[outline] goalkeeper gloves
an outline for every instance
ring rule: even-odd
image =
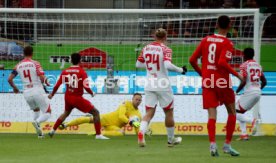
[[[140,127],[140,122],[136,121],[131,121],[128,123],[132,126],[136,128]]]
[[[182,67],[183,71],[181,74],[185,75],[187,71],[187,69],[185,65]]]

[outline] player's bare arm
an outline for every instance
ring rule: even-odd
[[[246,81],[245,80],[241,80],[240,84],[237,89],[236,92],[237,93],[238,93],[243,89],[246,84]]]
[[[263,73],[261,77],[260,76],[261,84],[261,89],[262,89],[267,85],[267,81]]]
[[[15,93],[19,93],[19,89],[17,87],[14,83],[13,80],[16,76],[15,74],[11,73],[8,78],[8,82],[13,89],[14,94]]]
[[[56,84],[53,89],[52,93],[47,96],[49,97],[47,98],[52,99],[58,89],[62,83],[62,78],[59,78],[58,82]],[[62,77],[62,74],[61,75]]]
[[[45,76],[46,75],[40,75],[39,77],[42,84],[45,84],[46,86],[50,86],[50,84]]]

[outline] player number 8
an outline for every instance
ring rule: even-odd
[[[208,51],[209,51],[208,55],[208,59],[209,63],[215,63],[215,59],[216,45],[217,44],[213,43],[209,45]]]

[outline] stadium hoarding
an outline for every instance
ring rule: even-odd
[[[193,135],[207,135],[207,128],[206,124],[208,117],[206,110],[202,109],[202,99],[201,95],[179,95],[175,96],[175,107],[174,111],[176,126],[175,128],[176,134]],[[0,93],[1,104],[0,107],[1,112],[0,117],[1,120],[0,125],[0,133],[34,133],[35,131],[31,124],[32,120],[32,112],[26,102],[22,94]],[[261,124],[261,130],[264,135],[276,135],[276,120],[274,115],[276,115],[275,104],[276,106],[275,96],[270,96],[262,96],[260,103],[260,114],[262,119]],[[107,113],[113,111],[118,107],[120,103],[126,100],[131,100],[132,95],[121,95],[99,94],[92,98],[85,93],[84,97],[92,101],[93,104],[100,109],[101,114]],[[62,114],[64,106],[64,94],[56,94],[54,98],[51,100],[52,114],[49,120],[42,124],[42,128],[45,133],[50,131],[59,115]],[[164,114],[161,108],[158,107],[155,115],[150,126],[154,134],[166,134],[164,123]],[[218,108],[217,128],[218,134],[225,134],[225,123],[227,120],[227,112],[223,105]],[[85,134],[91,132],[91,124],[83,124],[85,125],[72,126],[66,130],[58,131],[60,133],[68,133]],[[72,113],[65,121],[69,121],[78,117],[86,115],[75,109]],[[145,112],[144,96],[139,109],[143,115]],[[134,134],[133,129],[129,126],[124,129],[127,134]],[[253,109],[245,114],[249,117],[253,117]],[[240,134],[238,123],[234,134]],[[252,128],[251,123],[246,126],[249,133]]]
[[[84,68],[90,69],[93,68],[106,68],[107,56],[106,52],[103,51],[94,47],[92,47],[79,51],[79,53],[81,56],[82,57],[80,66]]]
[[[201,83],[201,77],[197,73],[193,72],[189,72],[185,75],[174,73],[169,73],[169,78],[171,83],[172,89],[174,94],[202,94]],[[120,71],[114,73],[114,79],[118,79],[119,93],[122,94],[131,94],[137,92],[144,93],[144,82],[146,78],[145,75],[146,75],[144,71]],[[99,93],[104,93],[105,87],[105,81],[107,78],[107,71],[101,70],[94,70],[92,71],[87,71],[88,77],[90,81],[90,87],[94,92]],[[263,90],[262,94],[276,94],[276,72],[264,72],[268,82],[268,84]],[[1,73],[3,78],[0,82],[0,92],[11,92],[12,88],[9,85],[7,79],[12,70],[0,70],[0,75]],[[50,82],[51,86],[47,88],[49,92],[52,91],[54,85],[57,81],[61,72],[60,69],[56,71],[45,71],[46,76]],[[16,77],[14,81],[17,86],[22,90],[22,84],[19,78],[20,77]],[[233,84],[233,88],[236,89],[239,84],[239,80],[234,77],[232,78]],[[65,93],[65,87],[61,87],[58,91],[58,93]]]
[[[180,135],[207,135],[208,133],[207,127],[206,123],[175,123],[175,134]],[[2,121],[0,124],[0,133],[36,133],[36,132],[31,122],[16,122]],[[89,134],[94,135],[95,131],[91,124],[83,124],[81,125],[71,126],[63,130],[57,130],[57,134]],[[153,122],[150,126],[153,135],[166,135],[167,132],[163,122]],[[262,134],[269,136],[276,136],[276,124],[261,124],[261,128]],[[226,131],[226,123],[217,123],[216,128],[217,128],[216,133],[219,135],[225,135]],[[54,124],[54,122],[44,122],[41,126],[43,133],[47,133],[51,131]],[[126,135],[134,135],[135,131],[133,127],[128,125],[124,127],[124,131]],[[233,135],[239,135],[241,131],[239,125],[237,124]],[[252,132],[252,128],[251,124],[246,126],[248,134]]]
[[[94,47],[90,47],[79,51],[79,53],[81,56],[81,61],[80,66],[86,69],[97,68],[106,68],[107,62],[107,53],[101,50]],[[59,67],[61,68],[64,68],[64,64],[66,63],[70,63],[70,56],[68,55],[64,56],[58,55],[53,55],[49,56],[49,63],[56,64],[61,63],[63,64]]]

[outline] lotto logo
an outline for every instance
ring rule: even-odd
[[[10,128],[12,124],[11,122],[7,122],[1,121],[0,123],[0,127],[5,128]]]
[[[52,125],[48,124],[47,124],[41,129],[44,131],[50,131],[52,127]]]
[[[197,131],[198,132],[202,132],[204,128],[202,125],[180,125],[176,126],[177,131],[188,131],[193,132]]]

